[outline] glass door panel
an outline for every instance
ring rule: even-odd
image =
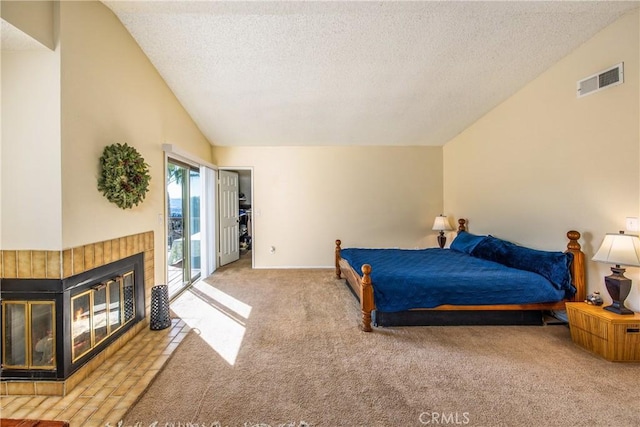
[[[108,336],[107,317],[107,286],[102,286],[94,290],[93,297],[93,329],[95,341],[93,345],[96,345]]]
[[[187,167],[169,161],[167,173],[167,207],[168,211],[167,230],[167,241],[168,245],[167,268],[168,286],[170,296],[178,293],[189,283],[185,273],[185,266],[186,262],[185,257],[186,248],[185,243],[185,230],[187,226],[185,223],[186,212],[188,208],[186,186],[188,182],[187,176]]]
[[[3,313],[4,317],[3,322],[4,326],[3,331],[3,364],[5,365],[18,367],[23,366],[27,366],[27,303],[3,303]]]
[[[7,301],[2,303],[2,334],[3,346],[2,363],[4,367],[18,368],[55,369],[55,301]]]
[[[191,169],[189,172],[189,192],[190,196],[189,201],[189,219],[190,253],[190,273],[189,278],[192,282],[200,276],[201,262],[201,238],[200,215],[200,174],[198,170]]]
[[[31,340],[32,346],[31,363],[32,367],[53,369],[55,366],[55,335],[54,312],[55,310],[53,302],[47,302],[39,303],[33,302],[30,304],[31,310]]]
[[[72,298],[72,359],[75,360],[86,352],[91,348],[90,302],[90,291],[89,291]]]
[[[107,284],[109,299],[109,314],[108,318],[109,328],[109,333],[115,332],[122,324],[122,314],[121,299],[120,282],[111,280]]]
[[[173,160],[169,160],[167,170],[167,278],[170,298],[175,296],[200,276],[201,264],[201,236],[200,211],[201,189],[199,169],[190,166]]]

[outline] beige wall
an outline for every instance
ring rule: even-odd
[[[62,2],[54,10],[59,42],[54,52],[3,52],[2,77],[2,137],[2,248],[7,252],[20,249],[41,250],[81,249],[86,245],[150,231],[154,232],[155,261],[151,264],[158,284],[163,282],[165,253],[163,220],[165,211],[164,160],[162,144],[169,143],[207,161],[211,161],[211,146],[124,27],[108,8],[96,1]],[[105,145],[126,142],[137,148],[150,166],[152,179],[149,192],[143,204],[129,210],[123,210],[108,202],[97,189],[100,156]]]
[[[0,248],[23,249],[60,249],[62,242],[61,222],[60,99],[60,57],[58,52],[44,48],[32,51],[2,51],[2,136],[1,177],[2,196],[0,200],[2,238],[0,242]]]
[[[540,249],[561,249],[566,243],[564,235],[567,230],[576,229],[583,234],[583,247],[588,259],[588,291],[600,290],[608,297],[602,278],[609,273],[609,266],[589,261],[606,233],[625,229],[625,217],[640,215],[640,192],[639,21],[637,9],[605,29],[444,146],[444,206],[447,211],[469,218],[471,232],[489,233]],[[576,95],[576,81],[624,61],[625,80],[624,84],[578,99]],[[639,268],[630,268],[628,272],[636,282],[628,302],[629,307],[640,311]]]
[[[164,155],[162,143],[172,143],[206,160],[211,160],[211,147],[134,40],[111,11],[98,1],[84,2],[60,2],[60,36],[62,71],[61,85],[62,89],[62,245],[67,248],[150,230],[155,231],[156,277],[159,282],[164,276],[164,227],[158,216],[165,213]],[[97,189],[98,161],[105,146],[117,142],[132,145],[141,153],[150,167],[151,179],[150,190],[142,204],[129,210],[123,210],[106,200]]]
[[[242,148],[216,147],[214,151],[217,166],[254,167],[253,205],[255,233],[253,239],[256,267],[317,267],[333,265],[334,240],[339,237],[345,246],[384,246],[412,248],[435,244],[435,235],[431,228],[435,216],[442,212],[442,148],[438,147],[248,147]],[[269,252],[270,246],[277,247],[274,255]]]

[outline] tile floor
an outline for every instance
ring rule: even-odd
[[[0,418],[63,420],[69,421],[71,427],[116,426],[154,378],[191,328],[181,319],[172,319],[172,327],[159,331],[155,331],[145,328],[120,349],[102,365],[81,382],[67,396],[0,396]]]

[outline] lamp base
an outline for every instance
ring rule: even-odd
[[[437,240],[440,248],[443,249],[446,243],[446,236],[445,236],[443,231],[440,231],[440,233],[437,237]]]
[[[625,269],[618,266],[614,267],[611,267],[612,273],[611,275],[605,277],[605,283],[607,290],[613,301],[611,305],[604,307],[604,309],[617,314],[626,315],[634,314],[635,313],[624,306],[624,301],[630,292],[631,286],[631,280],[624,276]]]
[[[604,307],[604,309],[617,314],[626,315],[632,315],[635,313],[632,311],[625,307],[618,304],[612,304],[612,305]]]

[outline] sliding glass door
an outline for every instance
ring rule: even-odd
[[[167,270],[167,274],[170,297],[173,297],[198,278],[201,270],[200,201],[200,169],[169,159],[167,171]]]

